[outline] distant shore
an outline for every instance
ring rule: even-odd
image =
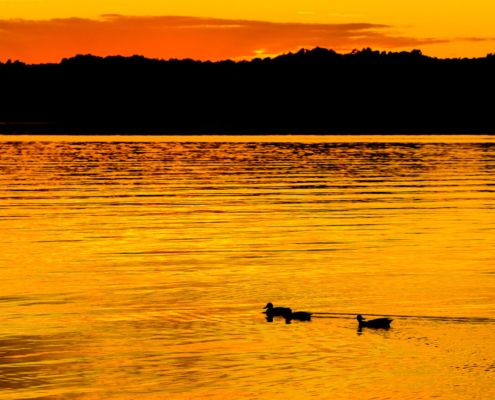
[[[71,134],[195,135],[320,134],[494,134],[493,109],[495,58],[493,54],[478,59],[438,59],[425,56],[419,51],[388,53],[365,49],[347,54],[339,54],[331,50],[317,48],[283,56],[241,62],[225,61],[213,63],[188,60],[153,60],[142,57],[100,57],[79,55],[56,64],[26,65],[20,62],[0,63],[0,73],[4,82],[0,101],[0,125],[0,134]]]

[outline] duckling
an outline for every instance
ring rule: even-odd
[[[390,328],[390,323],[394,320],[387,318],[383,318],[375,319],[367,321],[360,315],[359,316],[358,314],[357,319],[359,323],[359,329],[364,328],[362,327],[374,328],[379,329],[377,328],[382,328],[386,329]]]
[[[282,316],[290,315],[292,311],[290,308],[278,307],[274,307],[272,303],[269,303],[263,308],[268,310],[266,312],[267,317]]]
[[[312,313],[301,311],[297,312],[292,312],[284,317],[289,321],[292,320],[307,321],[311,321],[311,317]]]

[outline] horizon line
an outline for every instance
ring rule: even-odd
[[[273,60],[280,57],[297,55],[303,51],[306,53],[318,49],[334,53],[340,56],[352,56],[360,53],[367,52],[379,53],[380,56],[399,54],[415,54],[422,57],[437,60],[473,60],[484,59],[493,56],[495,53],[488,53],[483,57],[463,57],[443,58],[431,56],[424,54],[421,49],[414,49],[409,51],[405,50],[399,51],[386,51],[374,50],[369,47],[360,50],[354,49],[349,52],[339,52],[329,48],[316,46],[311,48],[302,47],[296,52],[290,52],[272,55],[267,55],[266,57],[254,56],[247,58],[228,58],[216,61],[195,59],[190,57],[182,58],[162,58],[150,57],[140,54],[134,54],[130,56],[115,54],[103,56],[97,55],[90,53],[85,54],[79,53],[68,57],[64,57],[58,62],[32,63],[28,63],[18,59],[14,61],[10,59],[5,62],[0,61],[0,65],[22,64],[28,66],[55,65],[59,65],[66,61],[81,57],[90,57],[102,59],[113,58],[121,58],[125,59],[138,58],[153,61],[163,62],[178,61],[190,61],[198,63],[209,63],[216,64],[226,62],[232,62],[236,64],[243,63],[250,63],[257,60]]]

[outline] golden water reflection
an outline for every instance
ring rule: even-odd
[[[203,138],[87,138],[65,136],[57,138],[1,138],[0,143],[0,265],[2,322],[0,329],[1,397],[9,400],[33,398],[120,399],[246,398],[305,399],[440,398],[493,399],[495,370],[492,334],[495,323],[494,189],[495,145],[491,137],[355,137]],[[261,311],[267,302],[317,313],[309,323],[292,322],[289,326],[279,318],[268,324]],[[364,330],[358,333],[356,314],[395,316],[390,331]]]

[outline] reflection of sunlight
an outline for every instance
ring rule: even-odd
[[[456,398],[459,384],[470,388],[474,399],[493,399],[494,348],[491,340],[495,318],[493,240],[495,203],[492,184],[495,136],[374,135],[171,136],[54,136],[0,135],[0,268],[2,320],[0,327],[0,391],[13,390],[5,399],[49,398],[106,399],[133,400],[229,398],[290,399],[407,398]],[[268,323],[262,307],[268,302],[321,315],[309,322],[286,324],[281,316]],[[389,332],[364,328],[358,337],[357,313],[369,319],[390,316],[395,320]],[[374,387],[368,397],[362,387]]]
[[[221,142],[227,143],[238,142],[268,142],[309,143],[339,143],[343,142],[354,143],[387,143],[392,141],[395,143],[436,143],[440,140],[443,143],[495,143],[495,136],[491,135],[442,135],[441,139],[435,135],[251,135],[206,135],[189,135],[185,136],[179,135],[149,136],[151,135],[104,135],[98,136],[98,142],[118,142],[123,143],[127,142],[131,143],[136,142],[142,143],[153,142]],[[95,142],[95,136],[87,135],[80,135],[76,136],[66,135],[43,135],[43,142]],[[0,135],[0,143],[13,141],[18,142],[29,142],[36,141],[38,137],[35,135]]]

